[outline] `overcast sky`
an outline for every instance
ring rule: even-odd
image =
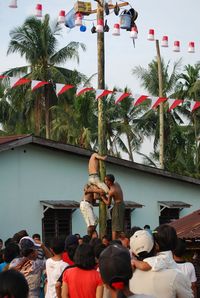
[[[193,64],[200,59],[200,23],[199,19],[200,5],[200,0],[170,0],[166,1],[158,0],[131,0],[129,3],[137,10],[139,15],[137,22],[139,33],[135,49],[133,46],[132,41],[129,36],[129,31],[121,30],[121,36],[113,36],[112,33],[113,24],[118,22],[119,18],[112,13],[106,17],[111,32],[105,33],[106,73],[106,83],[110,89],[115,85],[123,89],[126,85],[135,93],[141,93],[145,91],[140,88],[140,83],[131,73],[132,68],[137,65],[147,67],[148,63],[155,57],[155,43],[147,40],[147,33],[150,28],[155,29],[155,35],[160,41],[163,35],[169,35],[169,48],[161,48],[161,54],[166,61],[171,60],[172,63],[182,57],[183,61],[182,64]],[[0,36],[1,40],[0,55],[1,59],[0,68],[0,73],[12,67],[24,65],[25,61],[17,55],[12,54],[8,56],[6,55],[9,39],[9,33],[11,29],[22,24],[27,17],[34,13],[35,7],[37,3],[43,4],[43,14],[49,13],[52,20],[55,20],[60,10],[63,9],[67,12],[71,9],[76,1],[72,0],[18,0],[18,9],[12,9],[8,7],[10,0],[0,0]],[[92,21],[88,21],[96,18],[96,15],[91,15],[84,20],[87,27],[86,33],[81,33],[78,27],[70,30],[63,26],[62,34],[59,45],[63,47],[71,41],[80,41],[86,44],[87,50],[86,54],[80,51],[80,64],[78,65],[74,62],[66,63],[65,67],[73,69],[75,68],[89,76],[97,72],[97,59],[96,34],[91,34]],[[172,50],[172,45],[175,40],[181,40],[181,53],[175,53]],[[188,44],[189,41],[195,41],[196,45],[196,54],[187,53]],[[96,2],[92,0],[92,7],[96,8]],[[96,82],[94,79],[92,87],[96,88]]]

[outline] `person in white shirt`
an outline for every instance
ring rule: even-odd
[[[131,260],[129,250],[121,245],[117,244],[113,244],[104,249],[100,255],[99,262],[99,270],[103,281],[105,285],[109,290],[110,294],[110,297],[115,298],[119,297],[140,298],[155,298],[154,296],[150,295],[136,294],[132,292],[129,288],[129,281],[133,274],[131,264]]]
[[[150,268],[145,271],[138,269],[138,268],[134,271],[133,276],[130,281],[130,288],[133,292],[138,294],[142,293],[154,295],[157,298],[194,298],[191,288],[190,283],[187,277],[177,269],[170,267],[168,270],[167,266],[173,266],[174,261],[173,260],[171,250],[174,250],[177,242],[177,237],[175,229],[168,225],[161,225],[155,229],[154,234],[154,240],[151,236],[147,231],[142,230],[137,232],[131,237],[130,242],[131,252],[135,254],[136,257],[141,257]],[[153,260],[150,265],[145,258],[151,256],[150,254],[154,252],[155,246],[159,254],[158,256],[152,257]],[[164,260],[167,260],[166,264],[166,268],[164,268]],[[155,267],[157,271],[152,271],[153,266]],[[158,269],[160,265],[160,271]]]
[[[57,298],[56,290],[55,286],[58,279],[63,271],[68,265],[68,263],[64,262],[62,259],[62,254],[64,251],[64,241],[62,241],[58,239],[54,239],[53,241],[52,239],[52,244],[50,245],[50,249],[53,255],[54,256],[50,258],[46,261],[46,265],[47,285],[47,290],[45,296],[45,298]]]
[[[180,270],[189,278],[194,295],[195,298],[197,297],[197,287],[196,285],[197,279],[195,271],[194,265],[190,262],[185,261],[184,256],[186,252],[186,242],[183,240],[179,238],[178,239],[177,244],[175,249],[173,252],[173,257],[179,269]]]

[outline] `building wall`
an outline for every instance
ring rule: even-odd
[[[81,201],[83,187],[88,178],[87,171],[88,158],[82,156],[61,152],[30,144],[0,153],[0,238],[6,239],[21,229],[27,229],[30,235],[37,232],[41,234],[42,230],[41,222],[42,214],[41,200],[70,200]],[[189,203],[193,206],[182,210],[181,216],[189,213],[199,208],[199,186],[192,184],[162,177],[107,163],[107,173],[113,173],[122,187],[124,194],[124,200],[132,201],[145,205],[143,208],[135,209],[132,213],[132,225],[144,226],[144,224],[150,224],[152,228],[157,227],[159,218],[157,201],[181,201]],[[73,233],[77,232],[83,235],[86,233],[86,227],[79,210],[73,212]],[[95,212],[98,213],[98,207]]]

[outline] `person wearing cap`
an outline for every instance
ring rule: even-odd
[[[40,282],[42,273],[45,268],[45,260],[41,260],[37,259],[37,250],[40,246],[41,247],[45,250],[46,254],[46,258],[52,256],[51,252],[43,245],[45,244],[39,244],[35,242],[34,241],[31,237],[27,236],[25,236],[19,241],[19,245],[21,252],[22,257],[14,259],[10,264],[9,269],[12,268],[22,273],[25,277],[28,283],[29,287],[29,298],[39,298],[40,296]]]
[[[99,268],[102,279],[104,283],[109,290],[112,298],[122,297],[137,298],[155,298],[152,296],[140,294],[138,295],[133,293],[129,288],[129,281],[132,276],[133,272],[132,271],[130,254],[127,248],[117,244],[108,246],[106,249],[104,249],[100,256],[99,261]]]
[[[105,182],[106,184],[109,188],[108,196],[104,195],[102,195],[102,199],[107,206],[111,205],[112,198],[114,202],[114,204],[112,210],[112,239],[114,240],[118,238],[118,234],[124,230],[124,222],[125,206],[123,198],[123,193],[119,183],[115,182],[115,176],[111,174],[107,174],[105,177]]]
[[[171,250],[176,244],[177,237],[174,229],[167,225],[162,225],[154,231],[153,236],[155,233],[155,246],[154,244],[154,240],[148,231],[142,230],[135,232],[133,236],[130,239],[130,244],[131,252],[138,258],[143,261],[137,266],[133,259],[133,263],[139,268],[136,268],[130,281],[130,289],[136,293],[142,293],[154,295],[157,298],[192,298],[193,296],[189,281],[185,275],[178,271],[175,263],[172,258]],[[155,252],[154,247],[157,247],[158,253],[154,258]],[[150,266],[147,269],[146,266]]]

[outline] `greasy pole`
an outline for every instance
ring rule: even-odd
[[[97,39],[98,73],[98,89],[105,89],[105,61],[104,36],[104,32],[100,33],[97,33]],[[105,155],[106,153],[105,127],[104,112],[104,98],[100,98],[99,100],[98,98],[98,144],[99,152],[101,155]],[[106,233],[107,222],[106,213],[106,207],[104,203],[100,199],[99,208],[99,231],[100,237],[104,236]],[[105,20],[104,19],[104,0],[100,0],[99,2],[98,0],[97,13],[97,24],[99,19]],[[105,176],[106,171],[105,166],[105,164],[102,160],[100,163],[100,176],[101,180],[103,180]]]

